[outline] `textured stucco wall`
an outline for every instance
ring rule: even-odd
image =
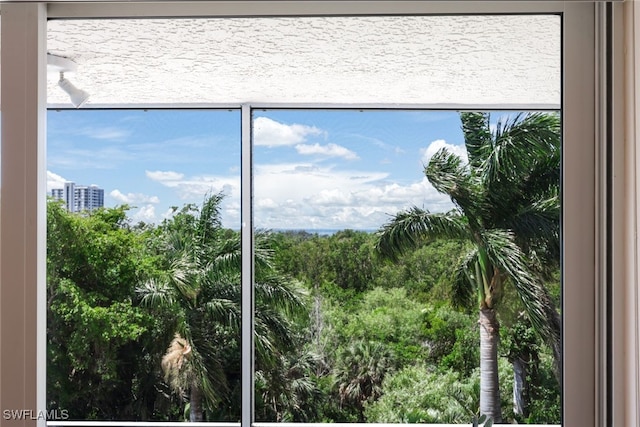
[[[78,65],[77,71],[67,76],[78,86],[91,92],[90,105],[273,102],[298,103],[362,103],[523,105],[556,106],[560,105],[560,16],[462,16],[258,18],[156,20],[91,20],[49,21],[48,52],[72,58]],[[69,104],[66,95],[56,85],[58,75],[49,73],[48,100],[49,104]]]

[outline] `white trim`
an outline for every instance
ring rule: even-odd
[[[478,111],[482,110],[491,111],[558,111],[562,107],[558,104],[466,104],[462,103],[456,104],[409,104],[395,103],[391,104],[379,103],[360,103],[356,104],[334,103],[279,103],[275,102],[269,103],[256,103],[248,102],[243,104],[221,103],[202,103],[160,104],[156,103],[144,104],[121,104],[117,105],[107,104],[91,104],[81,108],[85,110],[94,109],[223,109],[239,109],[244,105],[251,105],[251,109],[325,109],[378,110],[442,110],[465,111]],[[49,104],[47,108],[53,110],[74,110],[67,104]]]
[[[512,13],[565,12],[565,94],[564,116],[566,149],[564,171],[566,179],[563,227],[566,240],[564,251],[566,281],[577,284],[565,293],[564,320],[565,330],[565,362],[565,425],[595,426],[596,389],[594,380],[602,368],[596,364],[594,352],[597,347],[594,316],[596,281],[594,243],[597,226],[595,218],[595,131],[592,124],[596,119],[593,92],[595,81],[593,74],[595,41],[593,3],[578,2],[507,2],[349,1],[229,1],[225,2],[123,3],[49,3],[48,11],[52,17],[163,16],[243,15],[376,14],[435,13]],[[7,17],[15,10],[42,10],[42,4],[9,4],[2,4],[2,47],[3,113],[2,200],[2,270],[0,327],[4,327],[0,343],[1,369],[0,406],[23,404],[19,399],[37,395],[40,406],[45,392],[43,382],[45,353],[41,318],[36,325],[29,323],[36,304],[28,299],[33,286],[28,274],[36,274],[38,286],[38,313],[42,305],[45,235],[41,220],[45,212],[43,191],[44,147],[42,142],[44,105],[31,99],[30,108],[21,108],[20,102],[28,91],[35,89],[40,93],[46,86],[41,78],[46,72],[45,54],[37,55],[39,49],[24,49],[25,43],[40,35],[44,23],[18,31],[19,21],[11,22]],[[32,347],[24,345],[24,360],[17,360],[7,346],[28,340],[37,329],[38,341],[38,380],[34,374],[32,365],[27,364],[34,356]],[[29,137],[27,148],[37,147],[28,159],[20,150],[9,151],[11,131],[21,127]],[[29,60],[21,62],[8,57],[21,49]],[[21,93],[12,78],[21,79],[20,72],[25,76]],[[11,326],[15,331],[7,333],[10,314],[18,316]],[[13,375],[24,380],[21,386],[10,379]],[[250,207],[242,207],[246,219],[250,213]],[[637,347],[632,353],[637,367]],[[81,425],[55,422],[48,425]],[[257,427],[267,427],[267,423],[253,423]],[[638,230],[637,215],[633,229]],[[243,309],[248,304],[243,298]]]
[[[258,0],[248,1],[244,0],[226,1],[184,1],[174,2],[168,1],[154,2],[152,6],[147,2],[134,1],[122,3],[99,1],[79,3],[61,1],[50,3],[48,9],[49,18],[94,18],[143,17],[191,17],[288,16],[389,15],[424,14],[493,14],[516,13],[559,13],[563,11],[565,2],[559,1],[442,1],[410,1],[402,0],[370,1],[365,6],[361,0],[336,0],[272,1]],[[582,0],[567,0],[578,2]]]
[[[252,113],[250,105],[243,105],[241,113],[241,144],[242,148],[241,173],[241,210],[242,246],[241,250],[242,262],[242,309],[241,313],[242,323],[241,327],[242,331],[241,359],[242,373],[242,414],[241,423],[243,427],[251,427],[254,419],[254,354],[255,350],[254,339],[254,269],[253,208],[252,141]]]
[[[0,313],[0,408],[44,410],[46,402],[46,258],[46,165],[45,140],[46,122],[46,8],[40,4],[8,4],[3,6],[1,18],[2,40],[16,40],[17,43],[4,43],[1,50],[2,158],[1,216],[0,225],[1,238]],[[38,425],[45,426],[45,420],[39,420]],[[3,426],[13,424],[3,421]]]

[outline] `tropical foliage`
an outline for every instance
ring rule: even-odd
[[[399,213],[380,230],[377,248],[381,254],[394,258],[401,252],[418,246],[428,239],[445,238],[470,242],[472,248],[459,261],[452,283],[454,305],[469,306],[475,297],[479,305],[481,386],[480,397],[480,411],[498,422],[501,418],[498,377],[498,349],[499,325],[497,313],[507,285],[513,285],[534,328],[552,347],[558,363],[560,359],[560,326],[559,315],[544,284],[544,273],[559,263],[559,208],[560,146],[559,118],[556,114],[535,113],[506,119],[504,123],[499,121],[493,131],[488,113],[461,113],[467,159],[462,158],[444,148],[436,153],[425,168],[426,177],[436,190],[450,197],[456,209],[445,213],[434,213],[415,207]]]
[[[484,365],[481,367],[479,308],[491,311],[500,322],[500,347],[495,347],[499,415],[503,422],[560,423],[560,387],[554,376],[559,353],[557,343],[558,259],[557,148],[557,118],[543,114],[513,118],[493,131],[486,114],[462,114],[469,161],[443,151],[435,155],[425,170],[435,187],[452,195],[456,211],[436,214],[413,208],[399,214],[377,234],[348,229],[323,236],[302,231],[255,231],[254,295],[255,315],[255,421],[302,422],[408,422],[469,423],[481,410]],[[86,213],[69,213],[55,201],[48,204],[47,359],[47,407],[67,409],[72,420],[238,421],[241,416],[241,300],[241,233],[221,226],[220,213],[221,194],[209,194],[201,204],[189,204],[176,210],[161,224],[132,224],[125,206]],[[522,390],[521,410],[511,402],[514,383]],[[529,147],[526,159],[512,159],[511,149]],[[529,173],[518,173],[510,169],[523,167]]]
[[[141,402],[133,397],[142,391],[136,388],[137,382],[148,374],[143,360],[138,357],[142,348],[140,344],[147,340],[153,330],[154,322],[145,311],[133,304],[133,287],[144,275],[144,271],[153,270],[153,259],[144,254],[144,234],[132,231],[127,225],[125,208],[102,211],[90,216],[69,215],[58,203],[49,203],[47,207],[48,242],[47,325],[47,363],[49,408],[73,408],[77,417],[100,418],[110,419],[116,409],[132,417]]]
[[[202,421],[204,417],[204,403],[210,414],[216,413],[218,407],[225,403],[240,374],[237,369],[241,327],[241,269],[240,234],[222,228],[219,209],[221,195],[211,195],[205,199],[201,208],[189,205],[163,224],[160,237],[156,243],[158,252],[164,254],[166,264],[163,274],[150,279],[136,289],[143,305],[170,314],[175,322],[169,327],[175,330],[175,336],[162,360],[165,377],[176,393],[189,397],[190,421]],[[292,320],[304,312],[303,295],[293,282],[278,274],[270,262],[270,251],[263,246],[266,236],[258,234],[255,262],[255,289],[256,305],[255,326],[256,366],[263,371],[277,367],[282,352],[293,348],[294,342]],[[228,362],[236,358],[235,372]],[[237,350],[235,355],[230,354],[231,349]]]

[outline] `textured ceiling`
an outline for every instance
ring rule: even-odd
[[[55,20],[48,23],[48,52],[73,59],[78,65],[76,72],[66,76],[77,86],[91,92],[89,106],[265,103],[346,103],[372,104],[385,103],[444,105],[559,106],[561,89],[560,56],[560,18],[556,16],[530,16],[499,16],[248,18],[101,20]],[[49,72],[48,101],[50,105],[70,105],[65,93],[56,86],[58,75]]]

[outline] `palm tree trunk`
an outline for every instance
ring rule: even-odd
[[[501,407],[498,377],[498,355],[497,351],[499,334],[499,325],[496,316],[495,310],[490,308],[481,308],[479,321],[480,329],[480,413],[492,418],[495,424],[502,422],[501,413]]]
[[[528,403],[525,397],[526,396],[527,382],[526,362],[517,356],[516,359],[512,362],[514,374],[513,395],[514,413],[519,416],[526,417],[528,412],[527,409]]]
[[[562,350],[561,335],[562,337],[561,328],[562,322],[559,314],[554,308],[549,316],[551,317],[550,323],[556,329],[558,334],[558,338],[551,341],[550,346],[552,349],[554,357],[554,362],[553,366],[554,370],[554,373],[559,385],[559,387],[562,391],[563,384],[562,383],[562,375],[561,371],[562,361]]]
[[[191,385],[190,396],[190,422],[199,422],[203,421],[203,416],[202,399],[203,397],[202,392],[198,384],[194,381]]]

